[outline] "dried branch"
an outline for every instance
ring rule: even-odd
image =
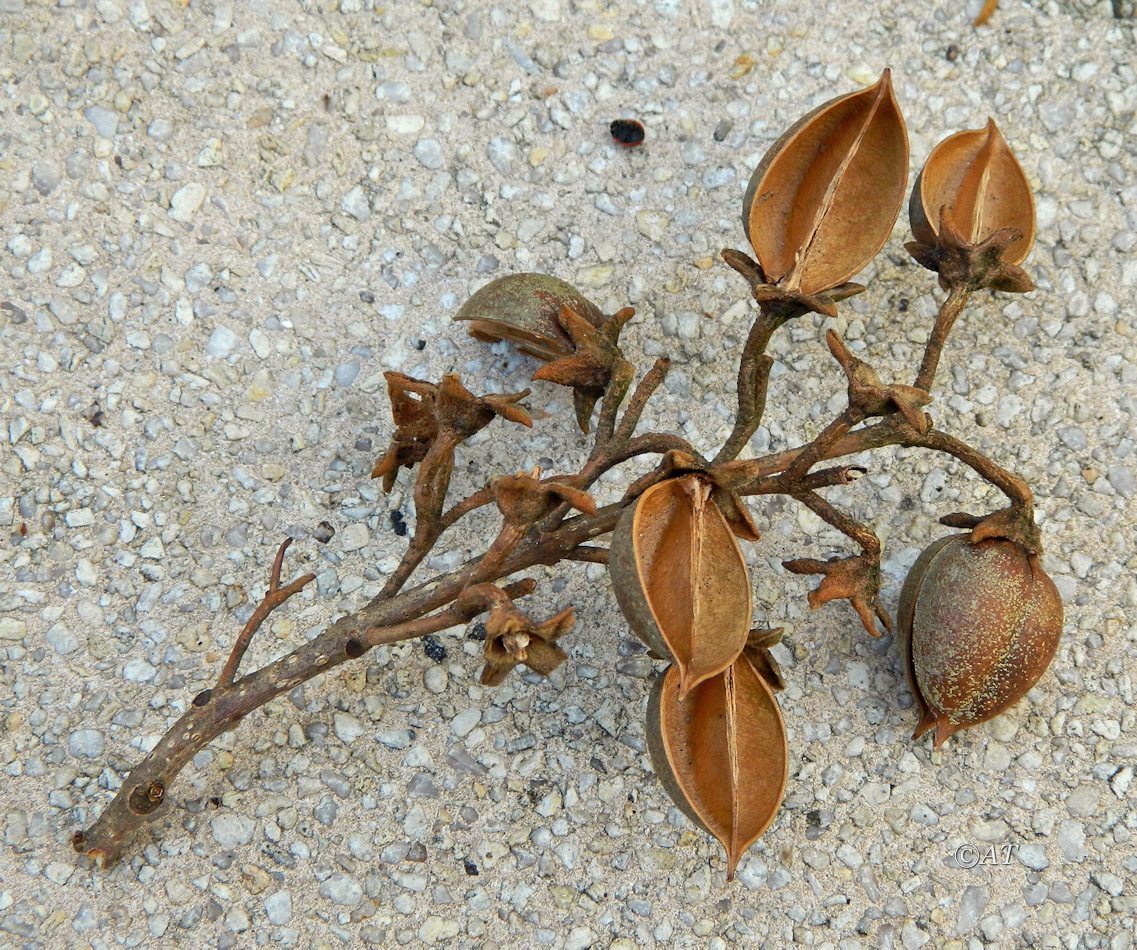
[[[736,460],[764,418],[773,359],[765,352],[781,325],[810,311],[834,317],[837,302],[865,289],[846,281],[870,260],[889,233],[903,199],[907,170],[907,137],[886,70],[877,85],[824,104],[781,139],[756,172],[744,197],[744,229],[758,259],[727,249],[722,258],[746,280],[759,308],[740,355],[733,429],[711,461],[683,437],[663,432],[636,433],[647,404],[665,380],[671,361],[662,356],[641,379],[619,346],[619,333],[635,312],[627,307],[608,317],[566,283],[538,275],[512,275],[487,285],[458,313],[482,339],[510,339],[544,362],[533,378],[571,387],[578,425],[587,434],[596,404],[600,405],[592,446],[581,470],[542,478],[540,470],[498,477],[446,509],[457,446],[498,416],[526,426],[533,422],[519,401],[529,392],[475,396],[451,373],[437,383],[386,373],[395,426],[391,444],[372,470],[390,491],[401,468],[418,467],[414,483],[415,527],[404,556],[376,599],[337,620],[287,655],[237,679],[252,639],[271,613],[315,578],[311,573],[281,585],[287,538],[277,550],[265,595],[241,630],[214,686],[201,691],[148,755],[133,768],[102,815],[72,838],[75,849],[106,863],[117,858],[135,831],[161,815],[173,781],[198,751],[276,696],[369,650],[455,627],[488,610],[484,685],[496,685],[520,662],[546,675],[568,658],[555,641],[574,624],[571,606],[538,623],[513,604],[536,587],[532,579],[505,580],[534,566],[573,561],[608,565],[632,629],[680,671],[661,677],[649,713],[649,736],[664,736],[651,749],[656,768],[687,803],[702,799],[693,742],[709,741],[729,767],[717,780],[736,786],[730,805],[712,822],[729,855],[729,870],[777,811],[786,775],[765,762],[766,749],[785,767],[785,733],[773,694],[782,681],[767,651],[775,635],[750,629],[750,581],[740,543],[758,541],[759,532],[743,496],[784,493],[810,509],[861,547],[858,556],[786,561],[787,571],[822,575],[809,604],[848,599],[871,635],[892,625],[879,600],[881,543],[873,531],[817,494],[820,489],[851,483],[867,470],[855,464],[815,468],[827,461],[893,445],[932,449],[958,458],[1009,497],[1009,507],[984,516],[956,513],[941,520],[971,530],[971,541],[1006,537],[1037,581],[1040,543],[1029,486],[970,446],[935,429],[924,408],[949,334],[975,288],[1026,291],[1032,283],[1020,266],[1033,240],[1033,209],[1025,177],[992,123],[941,152],[947,170],[923,176],[910,252],[949,290],[928,340],[914,386],[887,384],[831,330],[826,341],[848,380],[848,404],[810,443],[755,459]],[[405,585],[448,528],[493,501],[501,513],[500,529],[490,546],[458,567],[408,590]],[[698,709],[734,710],[740,703],[766,723],[745,763],[730,732],[708,734]],[[620,501],[598,508],[588,491],[608,470],[648,453],[660,455],[659,465],[635,481]],[[739,824],[735,800],[767,779],[760,809]],[[944,188],[971,210],[962,225],[949,213]],[[983,215],[988,203],[1015,216],[1010,223]],[[740,769],[760,763],[760,770],[739,785]],[[684,695],[698,690],[705,701],[681,706]],[[611,546],[593,543],[615,530]],[[848,231],[850,214],[864,227]],[[838,141],[830,126],[846,125]],[[684,715],[690,728],[673,729]]]
[[[268,590],[240,633],[233,647],[230,655],[217,680],[215,690],[229,686],[233,681],[239,666],[256,632],[271,613],[275,609],[313,580],[316,575],[310,572],[294,580],[284,587],[280,587],[280,577],[285,553],[293,541],[293,537],[288,537],[281,544],[276,555],[271,572]]]

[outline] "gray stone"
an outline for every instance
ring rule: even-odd
[[[84,116],[91,124],[99,136],[106,139],[113,139],[117,132],[119,118],[118,114],[113,111],[102,106],[91,106],[84,110]]]
[[[1059,847],[1065,857],[1069,861],[1082,862],[1087,855],[1085,829],[1081,822],[1066,820],[1061,823],[1056,838]]]
[[[472,707],[464,710],[453,718],[451,725],[451,730],[457,737],[464,738],[480,723],[482,714],[480,709]]]
[[[222,358],[229,356],[238,341],[236,334],[226,326],[220,325],[213,330],[206,344],[205,351],[208,356]]]
[[[284,926],[290,923],[292,916],[292,900],[289,890],[280,890],[265,898],[264,903],[266,914],[271,924],[279,926]]]
[[[414,147],[413,152],[415,158],[427,169],[436,170],[442,168],[444,161],[444,157],[441,145],[436,139],[430,138],[419,139]]]
[[[359,904],[363,895],[363,887],[353,878],[343,873],[337,873],[332,875],[320,884],[319,891],[322,896],[339,905],[353,907]]]
[[[182,222],[187,222],[191,221],[204,202],[207,193],[204,185],[194,182],[190,182],[180,188],[171,196],[169,216],[175,220]]]
[[[349,744],[367,732],[366,728],[357,718],[346,713],[338,712],[334,716],[334,730],[336,735],[342,742]]]
[[[1037,871],[1044,870],[1050,864],[1044,845],[1037,843],[1018,845],[1015,852],[1022,863],[1027,867]]]
[[[1067,797],[1066,804],[1068,813],[1074,817],[1092,817],[1097,811],[1100,798],[1100,792],[1096,787],[1084,784],[1079,786]]]
[[[69,737],[68,747],[72,755],[83,757],[94,758],[102,755],[105,748],[105,740],[102,732],[95,729],[86,728],[73,731]]]
[[[159,117],[152,120],[147,129],[147,133],[150,138],[158,142],[166,142],[172,137],[175,128],[174,124],[170,119],[163,117]]]
[[[62,179],[63,170],[59,163],[49,158],[45,158],[38,161],[33,165],[31,174],[32,184],[39,193],[44,196],[50,195],[60,183]]]
[[[254,819],[244,815],[234,813],[216,814],[211,821],[211,830],[216,841],[224,848],[231,849],[240,847],[249,843],[252,839],[256,826]]]
[[[504,137],[493,137],[487,147],[487,155],[494,168],[503,176],[507,176],[512,173],[517,154],[516,146],[512,140]]]
[[[344,195],[340,207],[347,214],[359,221],[365,221],[370,218],[371,212],[370,202],[365,191],[362,186],[357,185]]]
[[[45,636],[48,643],[61,655],[69,654],[79,648],[81,640],[69,628],[62,623],[55,623],[47,632]]]
[[[343,549],[349,552],[359,550],[366,546],[370,539],[370,534],[366,524],[359,522],[353,522],[345,527],[340,533],[340,542]]]
[[[961,898],[956,927],[956,933],[961,936],[965,935],[971,931],[975,926],[987,905],[989,898],[989,892],[987,888],[979,885],[970,885],[965,888]]]

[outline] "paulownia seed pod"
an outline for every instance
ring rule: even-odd
[[[472,336],[485,342],[508,340],[516,344],[522,352],[547,361],[573,353],[574,346],[557,318],[564,306],[583,317],[594,326],[600,327],[605,319],[601,310],[571,285],[555,277],[538,273],[521,273],[503,276],[488,283],[473,294],[454,316],[454,320],[470,322],[469,331]]]
[[[696,475],[668,479],[649,488],[625,511],[615,529],[609,555],[609,570],[616,598],[633,632],[657,655],[676,663],[681,689],[684,694],[703,681],[724,671],[745,648],[751,619],[751,592],[747,569],[736,538],[712,497],[713,483]]]
[[[938,539],[920,555],[908,575],[901,593],[898,619],[908,679],[921,716],[913,739],[934,728],[936,748],[955,732],[993,718],[1021,699],[1045,672],[1055,652],[1063,627],[1063,607],[1057,590],[1036,557],[1011,540],[996,537],[973,544],[965,534]]]
[[[989,120],[985,128],[958,132],[938,143],[928,157],[913,188],[909,205],[910,226],[917,241],[926,245],[935,245],[939,236],[941,210],[945,210],[954,226],[966,240],[978,244],[1002,228],[1017,228],[1023,235],[1008,246],[1003,258],[1007,264],[1021,264],[1029,254],[1035,238],[1035,210],[1031,189],[1021,166],[993,120]]]
[[[669,797],[693,822],[719,840],[727,852],[729,880],[742,854],[770,826],[782,802],[788,771],[788,751],[783,720],[768,675],[754,665],[749,649],[718,675],[704,681],[681,699],[679,670],[673,665],[658,676],[649,699],[646,727],[647,743],[654,770]],[[772,684],[780,689],[780,679]]]
[[[908,165],[908,143],[904,121],[894,96],[888,69],[876,84],[866,89],[830,100],[797,121],[772,145],[751,177],[743,199],[742,225],[767,281],[810,295],[836,287],[864,268],[886,242],[904,200]]]

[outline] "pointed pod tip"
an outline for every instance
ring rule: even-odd
[[[947,739],[951,737],[959,728],[950,723],[945,716],[937,724],[933,744],[933,750],[939,750]]]
[[[922,713],[921,717],[912,735],[912,739],[915,740],[920,738],[937,725],[939,717],[932,711],[925,709]]]

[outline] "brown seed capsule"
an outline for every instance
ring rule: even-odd
[[[1016,228],[1022,235],[1007,247],[1002,256],[1007,264],[1021,264],[1029,253],[1035,239],[1035,210],[1031,189],[1021,166],[993,120],[989,119],[985,129],[959,131],[938,143],[928,157],[913,188],[909,206],[909,216],[913,234],[920,243],[931,246],[939,239],[941,209],[946,209],[950,222],[966,240],[977,245],[1003,228]]]
[[[474,337],[485,342],[508,340],[515,343],[521,351],[543,360],[550,360],[573,353],[574,347],[559,318],[564,306],[598,328],[606,321],[599,308],[568,283],[552,276],[538,273],[521,273],[507,275],[490,282],[474,293],[458,311],[453,319],[470,323],[469,332]]]
[[[741,855],[770,826],[782,803],[788,771],[788,755],[785,728],[773,689],[780,689],[780,679],[772,668],[759,669],[752,660],[760,652],[748,650],[720,674],[702,682],[681,699],[679,670],[673,665],[659,675],[650,696],[646,727],[648,749],[656,774],[672,801],[693,821],[720,841],[727,853],[727,878],[731,879]]]
[[[973,545],[966,534],[938,539],[923,552],[911,569],[901,594],[898,617],[909,683],[921,714],[913,739],[934,728],[936,748],[955,732],[995,717],[1023,697],[1044,673],[1054,654],[1062,632],[1063,610],[1059,594],[1037,559],[1014,541],[996,537]]]
[[[747,568],[736,538],[711,496],[714,486],[709,480],[693,475],[665,480],[644,492],[622,516],[615,529],[609,555],[609,569],[616,598],[633,632],[659,656],[675,661],[682,695],[730,666],[746,646],[751,620],[751,592]]]
[[[893,94],[889,70],[885,70],[878,82],[867,89],[831,100],[797,121],[771,147],[752,176],[744,195],[742,225],[768,282],[809,295],[837,287],[865,267],[887,240],[903,202],[907,179],[908,145],[904,121]]]

